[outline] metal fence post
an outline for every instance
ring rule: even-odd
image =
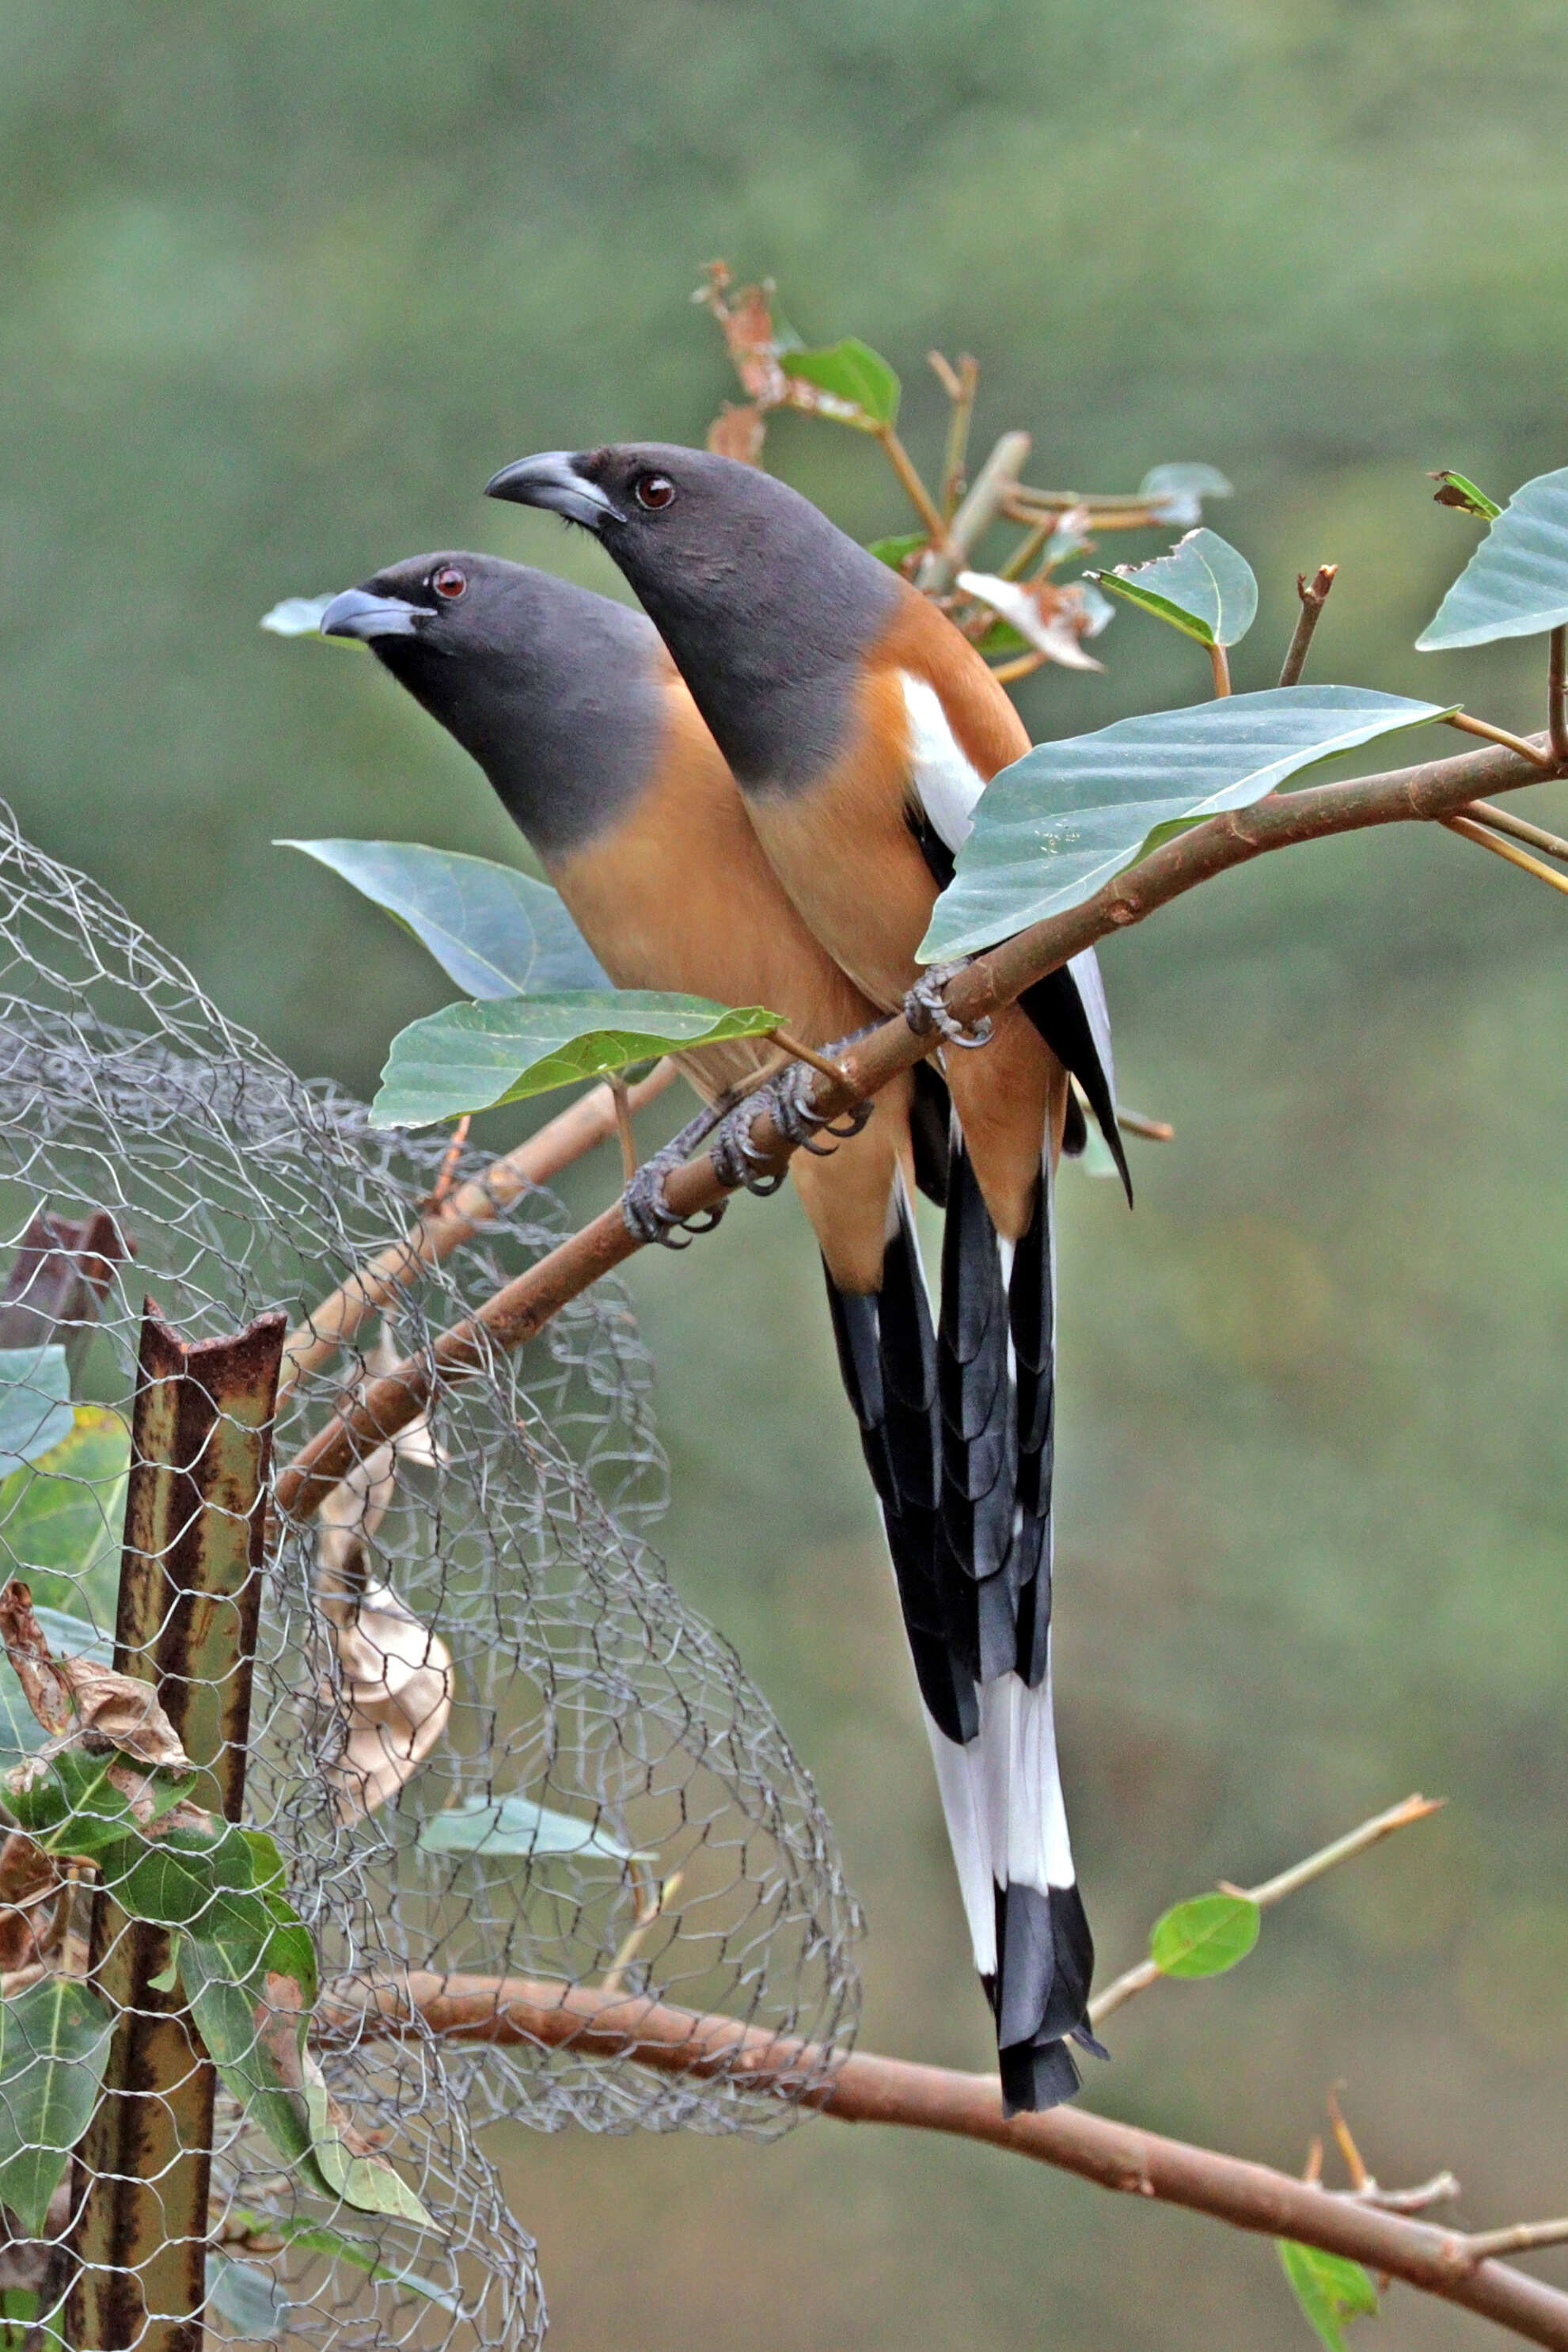
[[[234,1338],[187,1345],[146,1303],[141,1328],[116,1633],[115,1666],[155,1683],[163,1706],[201,1775],[193,1800],[235,1822],[242,1806],[265,1533],[264,1502],[286,1317],[269,1313]],[[66,2305],[66,2342],[79,2352],[202,2352],[214,2074],[179,1997],[152,1985],[170,1963],[168,1933],[131,1920],[100,1891],[93,1900],[92,1977],[120,2011],[101,2102],[75,2159],[73,2254],[78,2264]]]

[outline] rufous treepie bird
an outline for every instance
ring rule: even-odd
[[[685,992],[732,1004],[766,1003],[811,1044],[836,1039],[873,1021],[877,1013],[810,934],[766,862],[734,782],[657,632],[643,614],[563,580],[489,555],[454,551],[408,558],[335,598],[320,617],[322,633],[365,640],[385,667],[474,756],[538,856],[602,967],[618,986]],[[917,1269],[908,1205],[917,1161],[928,1185],[939,1187],[946,1146],[945,1107],[912,1086],[895,1090],[887,1113],[826,1152],[797,1153],[790,1169],[823,1255],[831,1294],[854,1298],[881,1287],[891,1242],[905,1285]],[[779,1056],[766,1038],[708,1045],[676,1058],[704,1099],[720,1104]],[[655,1164],[650,1239],[659,1225]],[[912,1106],[921,1132],[918,1154],[910,1138]]]
[[[889,1395],[909,1404],[933,1388],[919,1316],[895,1328],[903,1293],[866,1298],[837,1317],[843,1369],[883,1503],[978,1971],[995,2013],[1004,2099],[1009,2109],[1048,2106],[1079,2087],[1069,2039],[1096,2049],[1086,2021],[1093,1948],[1073,1869],[1054,1745],[1050,1640],[1055,1327],[1052,1175],[1064,1138],[1082,1142],[1068,1073],[1077,1076],[1125,1177],[1103,998],[1092,954],[1051,975],[974,1040],[954,1034],[915,954],[987,781],[1030,748],[1023,724],[981,656],[932,604],[789,488],[752,466],[678,446],[641,444],[527,457],[494,477],[491,495],[558,511],[599,538],[654,621],[732,771],[771,867],[815,937],[873,1005],[939,1026],[953,1117],[932,1433],[937,1508],[926,1508],[932,1463],[906,1411],[896,1452],[876,1423]]]

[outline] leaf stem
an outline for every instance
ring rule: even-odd
[[[1279,679],[1281,688],[1299,684],[1321,613],[1337,575],[1337,563],[1320,564],[1310,583],[1305,573],[1297,574],[1297,590],[1301,609]]]
[[[1030,675],[1050,658],[1041,651],[1032,650],[993,667],[992,675],[998,682],[1007,685]]]
[[[1446,826],[1467,840],[1485,848],[1523,871],[1542,880],[1556,890],[1568,896],[1568,878],[1539,860],[1473,823],[1466,815],[1453,814],[1442,820]]]
[[[638,1165],[638,1150],[632,1123],[631,1093],[623,1077],[617,1072],[607,1076],[621,1148],[624,1181],[630,1183],[636,1173]]]
[[[1491,830],[1506,834],[1563,861],[1568,862],[1568,841],[1488,803],[1477,801],[1460,814],[1487,825]]]
[[[1550,755],[1538,751],[1526,740],[1461,710],[1447,713],[1442,722],[1483,740],[1500,744],[1532,761],[1545,772],[1551,772],[1556,764]]]
[[[787,1055],[806,1064],[839,1084],[842,1084],[846,1076],[845,1066],[833,1061],[781,1027],[768,1032],[768,1036]]]
[[[1228,697],[1232,691],[1227,647],[1216,642],[1207,646],[1212,667],[1216,698]]]
[[[1548,709],[1549,737],[1554,761],[1560,766],[1568,765],[1568,625],[1560,625],[1551,631],[1549,640],[1549,688]]]

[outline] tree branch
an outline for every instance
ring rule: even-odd
[[[1500,747],[1406,769],[1269,797],[1200,823],[1115,877],[1082,905],[1030,927],[962,968],[945,992],[948,1011],[965,1028],[1011,1003],[1023,990],[1083,949],[1134,925],[1206,881],[1274,850],[1383,824],[1441,820],[1483,795],[1514,790],[1542,779],[1533,761]],[[310,1517],[355,1463],[396,1434],[428,1404],[437,1381],[475,1371],[494,1349],[513,1349],[536,1335],[558,1310],[638,1249],[617,1202],[436,1339],[432,1348],[368,1385],[352,1406],[316,1433],[277,1478],[276,1507],[297,1518]],[[936,1034],[917,1034],[901,1014],[885,1022],[845,1052],[842,1084],[818,1076],[811,1090],[817,1111],[838,1117],[936,1049]],[[664,1186],[669,1204],[684,1220],[720,1204],[729,1193],[707,1154],[674,1171]],[[786,1167],[791,1149],[762,1110],[752,1126],[752,1141],[768,1167]]]
[[[751,2089],[805,2103],[837,2119],[936,2131],[987,2143],[1113,2189],[1204,2213],[1240,2229],[1298,2241],[1349,2258],[1487,2316],[1531,2342],[1568,2352],[1568,2295],[1490,2258],[1496,2231],[1477,2241],[1224,2153],[1177,2141],[1072,2106],[1005,2118],[996,2079],[857,2052],[835,2064],[831,2053],[723,2017],[559,1982],[413,1972],[396,1983],[346,1980],[326,1992],[317,2013],[318,2029],[336,2042],[419,2032],[502,2046],[562,2047],[632,2062],[658,2071],[737,2078]]]
[[[1297,590],[1301,610],[1278,681],[1281,688],[1293,687],[1300,681],[1317,624],[1337,574],[1338,564],[1320,564],[1310,583],[1304,572],[1297,575]]]
[[[617,1131],[615,1090],[606,1083],[581,1096],[526,1141],[430,1209],[401,1241],[390,1244],[312,1309],[286,1339],[279,1398],[354,1339],[362,1325],[434,1264],[441,1263],[530,1187],[542,1185]],[[676,1064],[665,1058],[625,1095],[628,1110],[634,1111],[664,1092],[679,1074]]]

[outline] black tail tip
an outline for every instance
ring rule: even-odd
[[[1038,2044],[1019,2044],[1001,2049],[999,2056],[1003,2112],[1008,2119],[1019,2114],[1046,2111],[1072,2098],[1081,2087],[1080,2071],[1064,2040]]]

